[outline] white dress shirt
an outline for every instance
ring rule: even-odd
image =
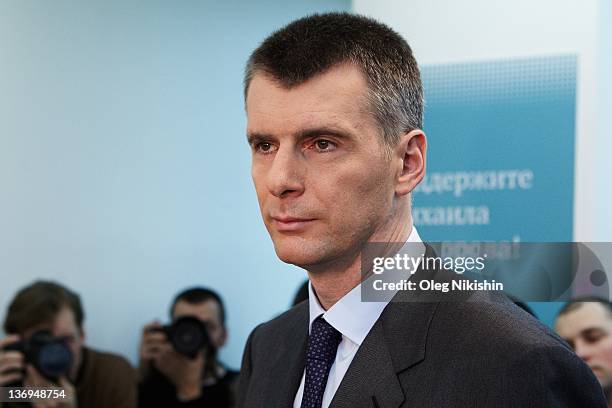
[[[342,338],[339,344],[334,362],[330,370],[322,402],[322,408],[328,408],[358,349],[392,297],[390,293],[389,300],[382,302],[361,302],[360,284],[355,287],[338,301],[327,311],[323,309],[313,291],[311,283],[309,285],[309,332],[313,321],[320,315],[332,326],[342,334]],[[295,397],[293,407],[300,408],[304,391],[305,375],[305,370]],[[414,225],[406,243],[418,243],[422,242]]]

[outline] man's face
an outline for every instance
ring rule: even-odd
[[[36,332],[43,330],[49,331],[53,336],[64,338],[73,355],[73,360],[69,375],[71,379],[75,379],[82,360],[82,348],[84,344],[84,336],[83,332],[79,327],[76,321],[74,313],[69,307],[62,307],[52,322],[45,323],[31,328],[23,333],[23,338],[28,338]]]
[[[555,328],[558,333],[573,347],[577,355],[583,359],[590,367],[598,379],[601,385],[606,389],[612,386],[612,317],[603,305],[595,302],[585,302],[579,308],[558,317]]]
[[[213,300],[208,300],[197,304],[193,304],[180,300],[174,306],[172,319],[175,321],[180,317],[188,316],[197,318],[205,324],[212,343],[217,349],[223,346],[226,340],[226,330],[221,321],[219,304]]]
[[[287,89],[264,74],[256,74],[250,84],[247,96],[247,136],[252,149],[252,175],[263,219],[280,260],[307,268],[328,263],[353,260],[366,242],[390,216],[394,194],[394,176],[386,148],[383,144],[380,132],[372,115],[366,111],[367,82],[360,70],[352,65],[344,64],[318,75],[300,85]]]

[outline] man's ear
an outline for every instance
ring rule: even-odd
[[[395,191],[397,195],[405,195],[414,190],[424,177],[426,168],[426,156],[427,142],[426,137],[423,131],[418,128],[402,135],[396,150],[396,158],[400,160],[402,167],[397,179]]]

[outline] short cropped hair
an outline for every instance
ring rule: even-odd
[[[80,298],[77,294],[64,286],[52,281],[36,281],[30,285],[21,289],[10,303],[4,323],[4,332],[10,333],[20,334],[35,326],[52,322],[58,314],[63,308],[67,307],[73,312],[76,324],[82,329],[84,314]]]
[[[331,68],[344,63],[354,64],[365,74],[368,84],[368,108],[382,131],[384,141],[389,145],[396,145],[402,133],[422,128],[423,114],[423,90],[418,67],[409,44],[397,33],[387,26],[371,18],[347,13],[325,13],[305,17],[291,23],[270,35],[251,55],[247,63],[244,80],[244,95],[246,99],[250,82],[256,74],[263,73],[288,88],[294,87]]]
[[[585,303],[593,302],[601,304],[608,313],[609,317],[612,318],[612,303],[609,301],[603,298],[595,296],[586,296],[582,297],[575,298],[566,303],[560,310],[556,318],[569,313],[576,310],[581,307]]]
[[[225,326],[226,313],[224,304],[221,297],[218,293],[211,289],[203,287],[193,287],[184,290],[175,296],[170,309],[170,316],[172,317],[176,305],[179,301],[183,301],[193,305],[203,303],[210,300],[217,302],[219,306],[220,319],[223,326]]]

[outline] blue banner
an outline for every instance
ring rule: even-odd
[[[414,221],[423,237],[429,240],[492,240],[541,242],[546,241],[571,241],[573,220],[574,158],[576,95],[576,56],[557,56],[484,62],[426,66],[422,68],[426,104],[424,129],[428,137],[427,175],[414,194]]]

